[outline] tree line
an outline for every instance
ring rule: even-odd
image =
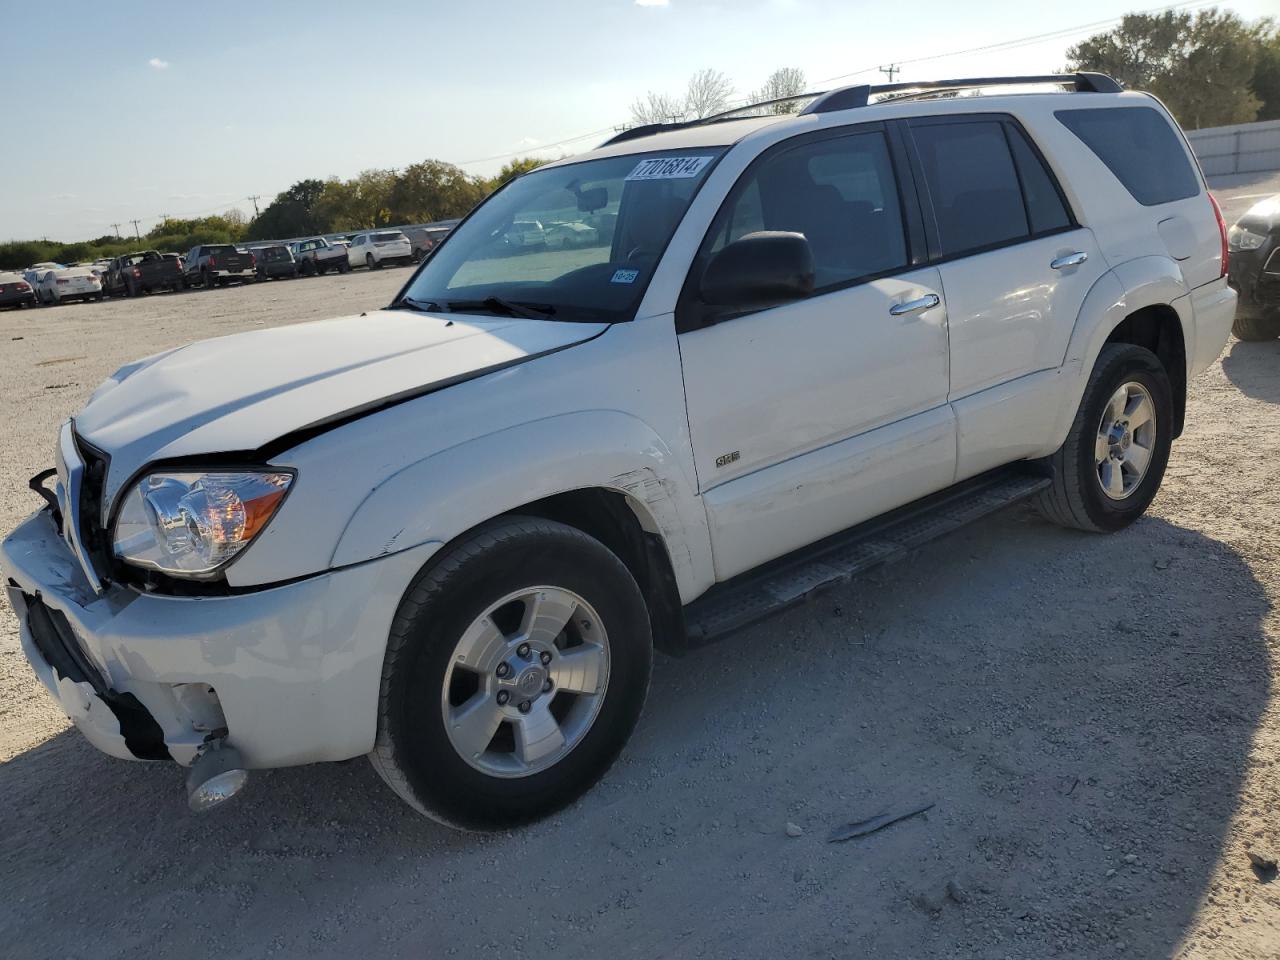
[[[108,235],[86,242],[17,241],[0,244],[0,269],[21,268],[41,260],[66,263],[120,255],[140,248],[184,252],[199,244],[287,238],[320,233],[353,232],[383,226],[458,218],[504,182],[547,161],[527,156],[508,162],[493,179],[474,176],[447,162],[429,159],[402,169],[370,169],[348,179],[302,179],[277,195],[255,218],[248,220],[238,211],[195,219],[165,218],[140,240]],[[1194,13],[1173,11],[1125,16],[1117,28],[1092,36],[1067,50],[1067,71],[1088,70],[1110,74],[1131,89],[1147,90],[1160,97],[1184,127],[1192,129],[1260,120],[1280,119],[1280,30],[1270,17],[1248,23],[1233,13],[1212,8]],[[806,92],[807,78],[799,68],[783,68],[772,73],[763,86],[739,101],[733,100],[734,86],[725,74],[710,68],[694,74],[680,94],[651,90],[631,105],[632,125],[703,119],[741,104],[797,96]],[[769,113],[791,113],[798,105],[788,102],[764,109]]]

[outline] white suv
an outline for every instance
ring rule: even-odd
[[[199,808],[235,792],[252,769],[368,755],[391,787],[418,810],[451,824],[479,829],[537,818],[581,795],[609,766],[641,715],[654,648],[680,653],[1013,501],[1032,497],[1049,519],[1080,530],[1116,531],[1140,516],[1155,494],[1183,420],[1187,382],[1220,355],[1233,317],[1222,225],[1185,139],[1159,102],[1095,75],[1013,80],[1058,86],[945,97],[976,81],[919,88],[848,88],[817,96],[798,114],[705,122],[621,135],[595,151],[531,171],[497,192],[455,229],[384,310],[342,320],[264,330],[184,346],[121,368],[61,430],[56,467],[32,481],[50,502],[4,541],[0,559],[33,668],[85,735],[108,754],[190,764],[191,802]],[[592,225],[585,245],[510,250],[511,224],[536,221]]]
[[[411,242],[405,234],[397,230],[392,230],[356,235],[347,251],[349,267],[365,266],[371,270],[381,268],[387,263],[409,264],[414,260]]]

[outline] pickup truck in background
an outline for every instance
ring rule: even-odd
[[[233,281],[250,282],[256,279],[256,258],[250,253],[244,252],[229,244],[216,245],[203,245],[195,247],[185,257],[183,272],[188,284],[197,283],[208,290]]]
[[[300,274],[305,276],[322,275],[331,269],[345,274],[351,269],[347,256],[347,249],[344,245],[332,242],[321,237],[315,237],[295,242],[290,246]]]
[[[180,265],[175,261],[166,258],[156,250],[131,253],[111,260],[101,275],[103,293],[110,296],[126,296],[131,297],[162,290],[173,290],[187,286]]]

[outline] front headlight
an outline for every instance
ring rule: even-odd
[[[1233,225],[1228,232],[1228,247],[1233,250],[1251,250],[1259,248],[1266,240],[1265,235],[1255,233],[1238,225]]]
[[[293,479],[293,474],[279,471],[198,472],[162,471],[145,476],[125,497],[114,525],[113,550],[115,556],[128,563],[187,578],[208,579],[245,548],[264,527],[278,509]]]

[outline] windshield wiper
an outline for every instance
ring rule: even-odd
[[[396,309],[405,307],[420,312],[441,312],[442,308],[438,302],[434,301],[421,301],[408,296],[400,298],[391,305],[391,309]]]
[[[490,296],[482,299],[470,300],[447,300],[444,305],[446,309],[452,312],[463,312],[481,310],[492,312],[503,312],[510,316],[536,320],[546,320],[557,312],[555,306],[550,304],[516,302],[495,296]]]

